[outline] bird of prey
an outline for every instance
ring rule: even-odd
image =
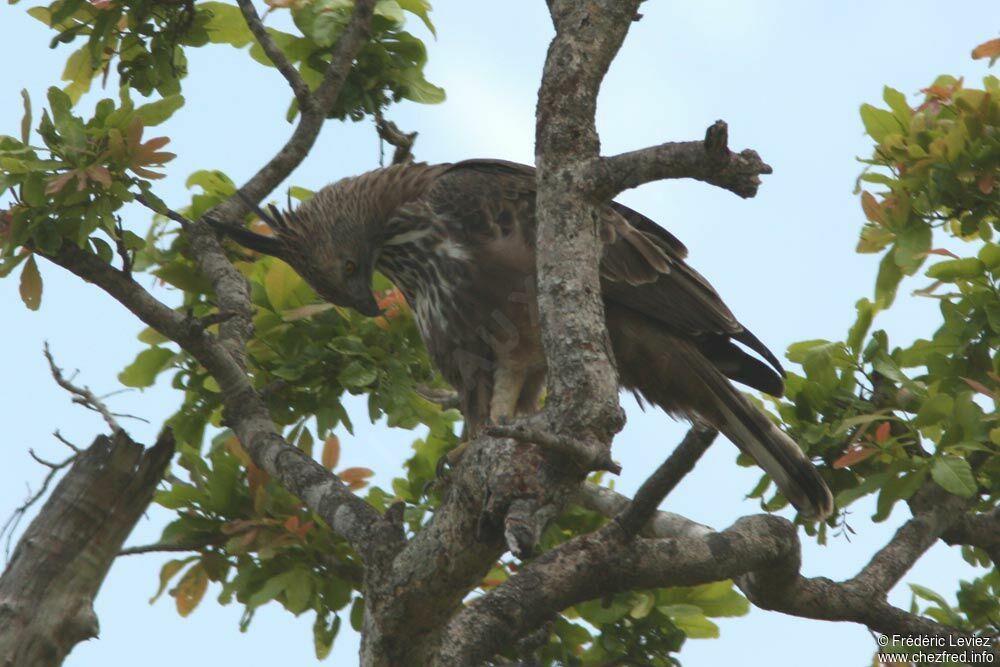
[[[483,426],[537,410],[546,373],[535,292],[535,175],[532,167],[498,160],[469,160],[451,164],[398,164],[332,183],[294,211],[257,211],[275,232],[271,237],[213,220],[213,225],[245,246],[286,261],[326,300],[372,317],[380,313],[371,289],[373,272],[380,271],[404,293],[433,363],[458,393],[468,433],[474,436]],[[730,379],[776,396],[783,392],[783,370],[774,355],[737,320],[709,283],[685,262],[686,248],[676,237],[641,214],[613,201],[603,208],[601,282],[607,326],[621,385],[673,415],[717,428],[760,465],[803,516],[821,519],[832,513],[833,501],[829,489],[802,450],[732,385]],[[741,345],[762,357],[748,355]]]

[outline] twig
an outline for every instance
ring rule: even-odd
[[[176,222],[178,222],[183,229],[187,230],[193,222],[180,213],[168,207],[159,208],[151,202],[148,198],[141,194],[135,196],[136,200],[155,213],[163,215]]]
[[[223,323],[239,314],[231,311],[220,311],[197,319],[198,324],[201,328],[206,329],[213,325]]]
[[[226,538],[220,539],[193,541],[174,543],[156,543],[132,547],[123,548],[118,552],[118,556],[138,555],[141,554],[161,552],[173,552],[200,551],[205,548],[211,546],[217,546],[225,541]]]
[[[63,377],[62,372],[54,362],[48,343],[46,342],[43,349],[46,358],[49,364],[52,375],[59,386],[75,396],[74,401],[99,413],[104,419],[114,434],[122,430],[115,417],[103,402],[86,387],[78,387]]]
[[[375,111],[375,119],[377,132],[381,140],[395,147],[392,164],[405,164],[413,161],[412,147],[418,134],[416,131],[409,133],[402,132],[394,122],[386,120],[380,109]]]
[[[34,451],[29,449],[29,455],[35,460],[49,469],[38,491],[28,497],[24,503],[16,508],[0,529],[0,537],[5,538],[5,561],[9,561],[12,539],[21,520],[30,508],[46,494],[50,485],[58,472],[75,461],[81,452],[74,447],[75,453],[62,462],[57,464],[46,461],[37,456]]]
[[[115,242],[117,252],[122,261],[122,271],[131,276],[133,264],[133,258],[125,244],[124,237],[124,231],[120,217],[116,216],[116,235]]]
[[[680,481],[689,473],[717,436],[717,431],[695,426],[689,430],[682,441],[666,460],[641,486],[629,506],[615,519],[628,536],[635,536],[649,520],[659,505]]]
[[[76,453],[78,453],[82,450],[71,442],[62,436],[58,428],[53,434],[54,437],[72,450]]]
[[[523,423],[495,425],[488,426],[484,430],[487,435],[494,437],[509,438],[542,446],[571,458],[584,466],[587,470],[598,471],[602,470],[611,472],[617,475],[621,473],[621,467],[611,459],[606,449],[602,447],[589,447],[584,443],[575,439],[560,437]]]
[[[299,72],[289,61],[283,52],[274,41],[264,25],[251,0],[236,0],[239,6],[248,27],[268,57],[289,84],[295,96],[301,111],[307,110],[311,102],[311,98],[309,88]]]

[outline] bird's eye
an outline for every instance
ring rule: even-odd
[[[346,276],[352,276],[355,272],[357,268],[356,263],[352,261],[347,261],[344,266],[344,271]]]

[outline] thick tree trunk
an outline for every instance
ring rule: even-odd
[[[4,667],[47,667],[60,664],[78,642],[97,636],[99,627],[92,603],[121,546],[148,505],[174,451],[174,440],[168,430],[149,451],[120,431],[111,436],[99,435],[90,447],[79,455],[18,543],[8,567],[0,579],[0,664]]]

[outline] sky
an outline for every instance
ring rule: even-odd
[[[754,148],[775,169],[751,201],[697,182],[676,181],[646,185],[619,199],[661,223],[689,246],[691,264],[711,280],[738,317],[779,355],[794,340],[843,337],[854,316],[853,302],[872,293],[877,259],[852,252],[863,218],[853,184],[870,149],[857,112],[863,102],[878,103],[886,83],[912,96],[943,72],[977,83],[988,71],[984,61],[971,61],[970,49],[1000,33],[1000,6],[993,0],[896,0],[793,3],[787,0],[647,1],[601,91],[597,122],[606,155],[671,140],[698,139],[716,118],[729,123],[731,149]],[[87,445],[103,426],[98,417],[74,405],[49,375],[41,350],[47,340],[59,364],[99,394],[118,390],[117,375],[143,346],[135,338],[141,324],[103,293],[54,267],[42,265],[44,291],[41,310],[30,313],[20,302],[15,279],[0,280],[0,342],[5,375],[0,411],[4,432],[0,470],[0,518],[4,518],[39,485],[46,471],[27,455],[30,447],[46,459],[62,459],[68,452],[51,435],[56,428],[77,445]],[[436,40],[414,19],[410,29],[429,43],[428,79],[446,88],[449,100],[435,107],[401,103],[386,114],[406,131],[418,131],[416,157],[429,163],[488,157],[531,163],[533,156],[535,94],[552,28],[543,2],[435,1]],[[259,611],[248,633],[237,631],[241,608],[216,604],[217,587],[189,617],[180,619],[168,597],[149,605],[165,555],[123,557],[114,565],[96,602],[101,638],[77,647],[66,662],[69,667],[132,665],[139,654],[146,666],[314,664],[309,614],[297,619],[273,604]],[[176,208],[189,199],[183,182],[194,169],[219,168],[240,183],[282,145],[292,128],[283,120],[290,93],[278,74],[225,45],[189,51],[190,73],[183,85],[188,104],[158,130],[172,138],[169,149],[178,154],[156,192]],[[720,620],[721,639],[688,641],[679,657],[685,665],[739,664],[750,667],[805,664],[834,667],[870,665],[875,644],[864,626],[814,622],[755,609],[745,618]],[[57,80],[70,49],[49,50],[50,31],[23,13],[33,2],[0,7],[0,134],[17,134],[21,115],[20,90],[26,88],[40,109],[46,87]],[[721,529],[760,508],[744,496],[757,480],[757,471],[736,467],[734,447],[720,440],[662,507]],[[379,166],[379,145],[371,123],[330,124],[290,183],[314,188]],[[901,507],[885,523],[872,524],[873,503],[859,503],[849,519],[857,535],[820,547],[805,539],[803,574],[841,579],[852,576],[909,516]],[[686,427],[657,411],[643,412],[626,397],[628,423],[613,447],[624,470],[615,488],[630,494],[681,438]],[[409,453],[414,434],[356,420],[355,435],[342,434],[342,466],[363,465],[376,470],[375,482],[386,487]],[[890,601],[908,608],[910,581],[953,595],[957,579],[978,576],[953,550],[939,543],[890,594]],[[161,421],[177,407],[179,397],[163,382],[153,388],[116,395],[108,401],[114,409],[149,420],[126,425],[136,440],[152,444]],[[936,317],[931,301],[908,296],[923,280],[904,281],[896,308],[875,321],[897,345],[932,333]],[[153,543],[170,514],[152,506],[128,544]],[[343,630],[326,665],[355,664],[359,638]],[[130,208],[126,226],[141,233],[149,223],[147,211]],[[115,91],[97,91],[80,103],[85,107]]]

